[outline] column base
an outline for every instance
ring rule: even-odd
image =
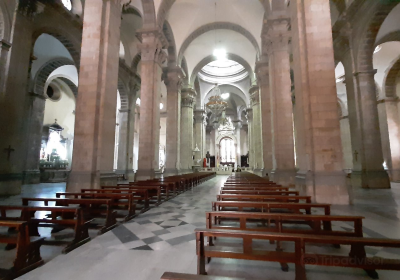
[[[253,172],[254,174],[260,176],[260,177],[264,177],[265,175],[264,169],[254,169]]]
[[[173,168],[169,169],[165,169],[164,172],[163,177],[174,176],[179,174],[180,170],[176,168]]]
[[[346,179],[346,175],[343,171],[327,172],[323,172],[301,171],[301,170],[297,172],[295,180],[296,184],[296,189],[299,190],[301,195],[308,195],[312,197],[313,202],[320,203],[338,204],[345,205],[352,204],[352,194],[351,189],[347,186]]]
[[[153,169],[147,170],[142,169],[138,169],[136,173],[136,181],[146,180],[150,179],[154,179],[155,177],[155,172],[157,172]]]
[[[21,194],[21,190],[22,182],[23,175],[18,173],[15,173],[11,174],[0,174],[0,196],[6,196],[17,195]]]
[[[391,169],[393,170],[388,171],[390,172],[390,180],[393,182],[400,182],[400,170],[396,169],[398,170]]]
[[[116,186],[118,182],[118,175],[111,171],[97,172],[83,171],[71,171],[68,180],[66,190],[68,192],[80,192],[81,189],[100,189],[101,186]]]
[[[132,170],[127,170],[127,172],[126,177],[129,182],[133,182],[135,181],[136,173]]]
[[[387,171],[383,170],[373,170],[375,171],[368,170],[370,171],[363,170],[361,171],[353,170],[351,174],[351,181],[352,187],[356,188],[377,189],[388,189],[391,187],[390,184],[390,180]]]
[[[24,171],[23,180],[23,184],[39,184],[40,182],[40,175],[41,177],[40,170],[38,169],[36,170],[28,170]]]
[[[289,170],[279,169],[275,169],[270,172],[270,180],[274,182],[283,186],[295,186],[296,171],[295,169]]]

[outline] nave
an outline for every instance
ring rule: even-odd
[[[133,279],[137,280],[158,279],[166,271],[196,274],[197,268],[197,261],[194,228],[205,228],[206,222],[205,211],[211,211],[211,202],[216,200],[216,197],[228,176],[217,176],[178,196],[142,214],[130,221],[96,238],[66,255],[60,255],[44,265],[18,279],[119,279]],[[400,184],[392,183],[392,188],[388,190],[361,190],[355,193],[354,205],[331,206],[331,215],[357,215],[364,216],[363,227],[364,236],[378,238],[398,238],[400,231],[400,212],[398,206],[400,202]],[[223,259],[214,258],[206,267],[208,274],[221,276],[242,277],[246,279],[294,279],[294,265],[289,264],[289,272],[282,272],[279,263]],[[307,266],[307,279],[370,279],[363,270],[357,269],[325,267],[321,266]],[[374,256],[400,258],[399,250],[389,249],[367,249],[367,253]],[[396,279],[400,276],[398,271],[379,271],[380,279]],[[348,224],[335,223],[336,226],[352,230]],[[3,199],[0,204],[7,204]]]

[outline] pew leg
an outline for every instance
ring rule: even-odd
[[[305,280],[307,279],[306,274],[305,265],[300,264],[296,264],[295,267],[295,280]]]
[[[370,278],[375,279],[379,279],[379,276],[377,272],[375,271],[377,270],[371,269],[372,270],[368,269],[364,269],[364,270]]]
[[[288,272],[289,271],[289,267],[287,263],[280,263],[281,267],[281,270],[285,272]],[[276,251],[278,252],[282,252],[283,250],[281,246],[281,242],[279,241],[277,241]]]
[[[207,273],[205,267],[205,257],[203,256],[198,256],[198,269],[197,274],[200,275],[207,275]]]

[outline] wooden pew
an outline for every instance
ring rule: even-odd
[[[307,280],[305,265],[334,266],[360,268],[365,270],[370,277],[377,279],[378,275],[375,270],[400,270],[400,259],[388,259],[377,257],[370,258],[366,256],[365,247],[373,247],[400,248],[400,240],[392,239],[381,239],[358,237],[353,237],[310,235],[296,234],[274,233],[228,230],[196,229],[196,251],[198,259],[198,274],[206,274],[205,266],[206,262],[206,258],[221,258],[240,259],[286,263],[295,263],[295,268],[296,280]],[[308,253],[307,244],[324,244],[351,245],[351,250],[347,256],[337,255]],[[258,247],[253,249],[252,244],[253,240],[269,240],[292,243],[294,246],[294,252],[269,250]],[[212,238],[217,237],[242,239],[243,243],[242,247],[229,247],[224,238],[224,246],[205,246],[204,237]]]
[[[49,206],[49,202],[54,202],[55,206],[73,206],[77,205],[81,207],[84,213],[85,218],[89,219],[98,218],[104,218],[105,220],[104,224],[100,227],[99,232],[101,234],[106,232],[114,228],[118,225],[116,219],[117,213],[113,209],[113,204],[111,199],[86,199],[64,198],[22,198],[22,205],[28,206],[30,202],[40,202],[44,204],[39,206]]]
[[[165,272],[161,277],[160,279],[163,280],[247,280],[244,278],[236,278],[230,277],[202,275],[196,275],[183,273]]]
[[[81,199],[85,198],[90,199],[90,198],[99,199],[111,199],[112,205],[113,210],[126,210],[128,213],[122,216],[126,222],[127,221],[135,217],[135,213],[136,205],[134,202],[133,195],[129,193],[81,193],[57,192],[55,197],[60,198],[62,197],[67,198],[81,198]]]
[[[70,228],[74,229],[74,238],[72,242],[68,242],[67,246],[63,249],[63,253],[66,253],[90,241],[90,238],[88,232],[88,227],[92,220],[85,220],[82,209],[78,207],[50,206],[28,206],[6,205],[0,205],[1,220],[14,221],[27,221],[29,228],[29,236],[39,236],[38,227],[44,224],[52,226],[54,229],[65,228]],[[13,217],[7,216],[7,211],[12,211],[17,210],[21,211],[20,217]],[[35,217],[35,212],[43,212],[52,212],[48,217]],[[54,242],[46,241],[47,245]]]
[[[156,201],[155,205],[159,205],[162,201],[161,195],[162,191],[162,187],[158,185],[152,185],[154,186],[148,185],[119,184],[118,183],[117,187],[126,187],[126,191],[127,190],[129,189],[133,192],[135,190],[147,190],[149,199],[153,197],[155,197]],[[102,189],[110,189],[114,188],[114,186],[104,186],[104,188],[102,186]],[[127,188],[128,187],[133,187],[131,188]]]
[[[130,187],[131,186],[133,185],[142,186],[160,186],[161,188],[161,192],[165,194],[165,199],[168,200],[172,195],[175,196],[178,194],[177,188],[175,183],[173,182],[160,181],[152,180],[146,180],[148,181],[129,182]],[[125,185],[127,184],[118,184],[120,186]]]
[[[0,243],[8,244],[5,250],[8,250],[12,248],[16,248],[16,256],[14,261],[13,266],[7,273],[4,279],[13,279],[22,275],[44,264],[44,262],[40,254],[40,248],[43,243],[44,238],[38,237],[30,237],[29,234],[28,223],[25,221],[8,221],[0,220],[0,227],[6,227],[13,230],[10,233],[10,231],[6,234],[0,234]],[[1,274],[0,277],[3,279]]]
[[[298,196],[300,192],[296,191],[287,191],[275,190],[271,191],[267,190],[222,190],[221,189],[220,194],[242,194],[247,195],[245,194],[256,195],[293,195]]]
[[[206,212],[207,229],[222,229],[237,230],[258,231],[287,233],[296,233],[322,235],[363,237],[362,221],[365,217],[357,216],[342,216],[320,215],[289,214],[275,213],[249,212],[222,211],[217,211],[213,212]],[[332,222],[351,222],[354,226],[354,231],[342,231],[332,230]],[[222,219],[226,219],[239,221],[239,225],[219,225]],[[305,224],[310,226],[310,228],[289,228],[282,226],[285,224]],[[251,227],[248,222],[261,221],[263,226],[258,225],[255,227]],[[270,226],[272,220],[275,226]],[[265,225],[265,221],[267,221],[267,225]]]
[[[289,187],[267,187],[260,185],[259,186],[255,185],[250,185],[246,186],[226,186],[221,188],[221,190],[258,190],[275,191],[289,191]]]
[[[222,194],[218,195],[217,196],[217,201],[257,201],[268,202],[266,201],[275,202],[288,202],[299,203],[301,199],[302,200],[303,200],[307,203],[311,203],[311,196],[293,196],[271,195],[251,195],[231,194]]]
[[[144,212],[150,209],[150,201],[149,190],[141,188],[117,187],[119,186],[104,186],[100,188],[102,189],[81,189],[82,194],[83,193],[98,193],[105,194],[109,193],[124,194],[132,194],[132,198],[136,203],[136,209],[138,210],[140,209],[137,204],[143,204],[143,209],[142,207],[141,212]]]
[[[235,201],[216,201],[212,203],[212,211],[227,211],[229,207],[229,209],[235,208],[234,212],[235,211],[245,211],[243,210],[254,212],[254,210],[264,212],[270,213],[272,211],[281,210],[286,210],[292,213],[301,213],[300,210],[304,210],[304,214],[311,214],[311,209],[322,210],[324,213],[324,215],[330,215],[330,204],[310,203],[291,203],[269,202],[257,202]]]

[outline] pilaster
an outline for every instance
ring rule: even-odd
[[[339,118],[337,107],[337,98],[335,76],[335,68],[332,37],[331,19],[329,1],[311,0],[296,0],[290,2],[292,42],[293,48],[293,62],[296,96],[297,139],[298,155],[298,165],[300,169],[296,176],[296,187],[303,194],[311,195],[314,201],[320,203],[349,204],[351,200],[347,186],[343,165]]]
[[[143,30],[138,33],[138,37],[141,41],[139,48],[142,54],[141,69],[141,94],[140,117],[139,152],[139,165],[136,177],[139,181],[156,177],[156,172],[159,168],[159,158],[160,116],[160,110],[159,106],[160,100],[162,68],[162,63],[166,60],[167,56],[163,49],[167,46],[167,42],[161,30],[156,29],[152,30]]]
[[[13,19],[13,36],[12,40],[13,48],[9,48],[10,44],[2,41],[1,59],[2,71],[0,79],[0,119],[3,125],[0,140],[0,195],[15,195],[20,193],[23,179],[23,173],[25,166],[25,160],[27,153],[27,140],[26,133],[28,129],[28,120],[29,98],[28,91],[31,60],[31,54],[33,43],[32,38],[33,28],[32,17],[28,17],[19,11],[15,11]],[[4,60],[8,60],[8,65],[7,63],[3,65]],[[6,67],[11,64],[14,67]]]
[[[270,74],[268,57],[264,57],[260,61],[256,63],[256,68],[257,82],[259,86],[260,94],[262,116],[262,133],[263,157],[264,169],[266,173],[270,174],[273,168],[272,139],[272,122],[271,115],[272,106],[271,102],[270,79]]]
[[[271,179],[276,183],[287,186],[294,185],[295,179],[294,147],[293,130],[293,122],[291,90],[289,47],[290,32],[289,34],[290,19],[282,17],[267,20],[266,40],[268,43],[269,63],[270,69],[270,86],[272,110],[271,112],[272,120],[273,164],[273,169],[271,173]]]
[[[129,181],[135,181],[135,173],[133,169],[134,168],[133,163],[135,159],[134,156],[134,150],[136,122],[136,106],[137,93],[140,89],[140,81],[137,76],[136,79],[131,82],[129,100],[129,111],[128,132],[127,155],[127,177]]]
[[[181,120],[181,88],[182,80],[185,75],[180,67],[173,68],[167,68],[165,73],[165,77],[164,81],[166,85],[167,89],[167,117],[166,140],[166,167],[164,173],[165,176],[179,174],[180,164],[180,142]]]
[[[252,86],[249,91],[250,96],[251,100],[251,104],[253,109],[253,123],[252,132],[254,152],[254,171],[257,175],[261,176],[265,175],[263,173],[264,164],[263,163],[263,155],[262,132],[261,114],[260,101],[260,95],[258,86]]]
[[[193,88],[184,88],[181,92],[181,125],[180,146],[181,144],[180,153],[181,173],[187,173],[192,171],[193,159],[192,161],[193,149],[193,110],[195,102],[196,93]]]
[[[246,110],[246,115],[248,126],[248,138],[249,158],[249,167],[250,169],[254,169],[255,163],[255,154],[254,147],[253,124],[253,110],[251,107]]]
[[[78,191],[83,188],[99,188],[103,185],[116,183],[116,178],[113,174],[113,164],[115,141],[116,112],[119,60],[121,13],[121,1],[106,1],[86,0],[82,39],[78,94],[76,105],[76,114],[73,157],[70,176],[67,185],[67,191]]]
[[[197,145],[200,151],[195,153],[195,157],[196,163],[199,159],[201,161],[197,164],[201,166],[203,165],[203,160],[205,157],[206,153],[205,148],[206,130],[207,120],[207,116],[205,110],[199,109],[201,110],[195,110],[194,112],[195,128],[195,136],[196,134],[194,145],[198,144]]]

